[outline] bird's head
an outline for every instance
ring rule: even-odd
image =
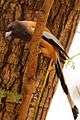
[[[34,26],[32,25],[36,23],[34,23],[34,22],[30,24],[30,22],[26,21],[19,21],[17,20],[11,23],[7,26],[5,36],[7,39],[18,38],[23,39],[21,40],[25,40],[30,37],[31,37],[32,33],[33,33],[35,28],[34,28],[35,24]]]

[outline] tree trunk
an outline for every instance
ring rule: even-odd
[[[26,68],[27,59],[29,55],[29,50],[27,45],[28,44],[23,41],[17,39],[10,41],[5,40],[5,32],[7,24],[8,24],[16,19],[23,20],[34,20],[36,21],[37,16],[37,12],[41,7],[42,6],[44,1],[42,0],[7,0],[1,0],[0,3],[0,98],[1,102],[0,107],[0,120],[18,120],[20,113],[21,115],[20,110],[19,111],[22,102],[25,97],[20,97],[22,100],[17,101],[17,97],[19,98],[19,94],[25,95],[24,88],[26,84],[27,90],[28,91],[30,90],[32,86],[30,82],[28,84],[26,80],[27,79]],[[50,73],[46,82],[45,83],[45,78],[48,67],[50,63],[50,59],[46,57],[42,54],[39,54],[38,59],[37,79],[38,83],[35,90],[34,90],[32,95],[30,99],[31,99],[27,113],[25,113],[26,117],[26,119],[24,120],[45,120],[46,115],[50,104],[50,102],[54,94],[57,83],[57,79],[55,71],[55,67],[53,68],[54,70],[50,72]],[[53,5],[48,19],[47,26],[54,35],[60,40],[64,47],[67,52],[69,48],[75,31],[76,26],[78,22],[80,13],[80,0],[65,0],[67,1],[59,0],[55,0]],[[25,103],[25,107],[22,112],[24,111],[24,109],[28,106]]]

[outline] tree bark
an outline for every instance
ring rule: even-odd
[[[37,79],[36,76],[37,64],[38,58],[38,54],[40,53],[38,53],[41,40],[42,33],[46,25],[49,13],[51,8],[54,1],[55,0],[45,0],[41,9],[39,10],[37,18],[37,22],[35,30],[31,40],[29,44],[29,47],[30,53],[28,57],[27,63],[27,67],[25,68],[27,68],[26,72],[27,76],[27,80],[26,80],[29,87],[29,91],[26,86],[26,91],[27,91],[25,95],[24,94],[24,98],[23,101],[21,105],[18,119],[21,120],[25,120],[26,118],[26,116],[28,112],[29,107],[31,100],[32,95],[35,87],[36,90],[36,84],[39,84]],[[44,83],[41,89],[41,90],[37,103],[36,101],[36,106],[33,118],[35,120],[36,116],[36,111],[37,113],[39,101],[42,95],[43,91],[44,88],[46,83],[49,72],[48,71],[47,76],[45,76]],[[24,106],[27,105],[27,108]],[[32,61],[29,60],[32,59]],[[33,89],[30,89],[31,88]]]
[[[37,16],[36,14],[43,4],[44,0],[7,0],[1,0],[0,3],[0,91],[4,90],[13,92],[15,91],[19,94],[23,95],[24,91],[25,82],[27,77],[26,73],[26,69],[27,59],[29,55],[29,50],[26,42],[17,39],[10,41],[5,40],[5,31],[7,24],[15,20],[15,19],[24,20],[37,20]],[[48,19],[47,26],[54,35],[60,40],[64,47],[66,51],[68,51],[77,25],[79,19],[80,13],[80,0],[65,0],[67,1],[60,0],[56,0],[53,5]],[[57,79],[55,71],[55,67],[54,66],[54,70],[50,72],[49,76],[44,86],[44,83],[45,77],[48,67],[50,63],[50,59],[49,59],[42,54],[41,53],[38,57],[38,63],[37,76],[39,84],[37,85],[37,89],[33,91],[32,97],[30,98],[31,100],[28,111],[27,116],[25,120],[34,120],[34,116],[35,116],[35,120],[45,120],[46,116],[50,103],[51,100],[54,94],[57,83]],[[19,115],[19,111],[21,103],[12,101],[7,97],[9,96],[3,97],[2,98],[0,94],[0,97],[2,104],[0,104],[0,120],[18,120]],[[31,88],[32,89],[30,85],[29,87],[26,81],[26,85],[28,92]],[[31,84],[30,82],[29,85]]]
[[[27,72],[28,70],[27,74],[29,78],[34,79],[36,71],[37,65],[36,66],[38,55],[39,47],[41,40],[42,33],[46,25],[50,10],[53,4],[54,0],[44,0],[43,6],[42,7],[39,11],[37,17],[37,22],[36,27],[34,32],[34,36],[33,34],[30,44],[30,54],[28,60],[29,60],[27,70],[28,68]],[[33,60],[30,64],[29,61],[30,63],[30,58],[34,59]]]

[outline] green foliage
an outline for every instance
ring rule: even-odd
[[[2,89],[0,89],[0,105],[2,103],[2,99],[5,98],[6,100],[6,102],[16,103],[20,103],[21,98],[22,100],[22,94],[21,96],[18,92],[14,91],[10,91]]]
[[[67,61],[66,59],[65,66],[65,67],[70,66],[71,66],[72,69],[75,69],[75,64],[72,59],[68,59]]]
[[[1,103],[2,98],[6,97],[6,92],[5,94],[4,90],[0,89],[0,105]]]
[[[79,57],[80,57],[80,53],[79,53],[75,55],[70,58],[71,59],[66,60],[65,64],[66,68],[68,65],[71,66],[72,69],[75,69],[75,63],[73,61],[74,58]]]

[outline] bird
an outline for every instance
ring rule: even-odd
[[[79,113],[78,109],[74,103],[70,94],[67,84],[65,82],[64,76],[62,71],[62,67],[60,61],[61,63],[60,58],[61,57],[63,62],[64,61],[67,59],[69,59],[69,57],[65,51],[64,48],[58,39],[50,32],[48,28],[45,27],[43,31],[40,44],[41,48],[41,53],[45,54],[46,56],[51,58],[52,59],[53,59],[55,65],[56,71],[56,73],[58,77],[60,80],[61,85],[63,90],[67,97],[71,107],[74,119],[75,120],[77,119]],[[18,38],[24,41],[29,41],[32,37],[33,34],[36,27],[36,22],[32,21],[21,21],[17,20],[13,22],[8,25],[6,29],[5,36],[6,39],[17,38]]]
[[[16,38],[14,37],[19,38],[22,40],[26,41],[27,39],[27,42],[31,39],[32,35],[34,32],[36,26],[36,22],[30,21],[22,21],[16,20],[16,21],[11,23],[7,26],[6,31],[5,37],[9,39],[12,38]],[[53,53],[53,47],[56,46],[58,51],[60,52],[60,55],[64,63],[64,60],[66,60],[66,58],[69,58],[60,42],[57,38],[50,33],[49,29],[45,27],[43,33],[42,38],[43,38],[40,45],[43,46],[42,52],[45,51],[46,52],[46,50],[44,49],[44,45],[46,49],[47,47],[48,51],[47,52],[50,51],[50,53],[51,53],[52,50]],[[54,55],[52,54],[50,54],[53,58],[55,57],[51,55]],[[43,40],[44,39],[46,40]],[[49,43],[51,44],[48,44]]]

